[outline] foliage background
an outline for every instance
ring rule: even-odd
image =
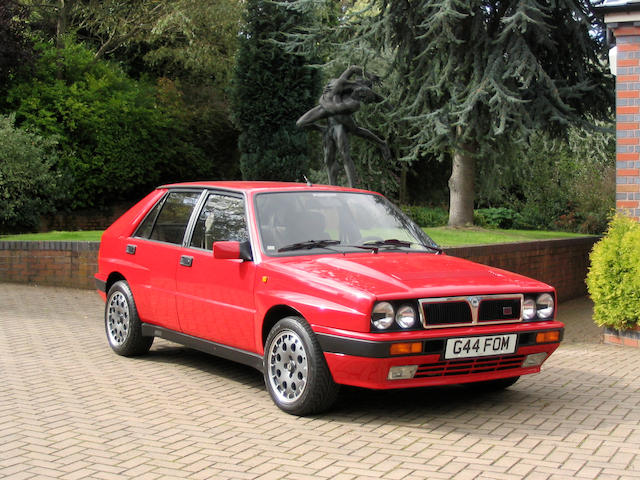
[[[14,126],[15,116],[0,115],[0,195],[0,232],[13,232],[38,229],[40,216],[54,211],[54,204],[60,195],[60,175],[52,170],[57,159],[55,139],[45,138]]]
[[[293,122],[316,103],[323,85],[355,62],[382,77],[375,88],[387,102],[363,107],[356,115],[356,122],[388,140],[394,155],[393,162],[383,162],[375,146],[354,137],[351,148],[364,187],[383,192],[404,205],[420,223],[432,225],[447,221],[448,187],[453,149],[439,143],[436,130],[406,108],[429,103],[428,95],[454,91],[459,84],[419,63],[462,55],[456,13],[473,11],[478,2],[326,0],[176,0],[170,3],[153,0],[12,0],[0,3],[0,114],[12,117],[11,136],[26,131],[43,148],[39,166],[31,165],[35,172],[48,172],[57,188],[40,192],[42,215],[54,210],[66,212],[132,202],[159,183],[203,179],[302,179],[303,174],[316,183],[326,181],[319,134],[296,130]],[[501,129],[502,139],[483,151],[476,178],[476,225],[563,229],[584,232],[602,233],[614,204],[614,136],[612,124],[585,118],[566,122],[565,136],[551,135],[540,124],[523,137],[510,128]],[[571,28],[590,25],[592,38],[583,45],[571,47],[592,59],[587,71],[579,71],[568,56],[557,66],[564,75],[599,77],[595,106],[608,105],[601,92],[613,93],[605,62],[596,56],[604,45],[602,26],[596,18],[587,16]],[[534,37],[545,30],[534,0],[522,2],[512,22],[524,31],[521,45],[544,50],[550,46]],[[438,48],[404,27],[439,28],[444,44]],[[571,8],[586,11],[588,1],[566,0],[557,3],[559,15]],[[33,229],[34,222],[15,220],[2,229]],[[524,88],[526,95],[536,95],[535,82]],[[426,81],[424,75],[433,75],[441,82]],[[438,9],[442,16],[421,15]],[[503,2],[486,2],[492,8]]]

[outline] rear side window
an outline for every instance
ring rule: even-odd
[[[158,204],[150,213],[140,227],[136,235],[155,240],[175,244],[182,244],[186,228],[194,208],[200,196],[200,192],[170,192],[162,205]],[[156,208],[162,208],[156,218]]]
[[[146,238],[146,239],[150,238],[151,233],[156,219],[161,208],[163,204],[164,195],[161,200],[156,203],[155,205],[147,215],[143,221],[138,227],[136,231],[133,236],[136,237]]]

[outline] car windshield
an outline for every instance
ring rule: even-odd
[[[256,196],[255,207],[263,249],[270,256],[371,251],[375,253],[382,251],[426,252],[439,253],[440,249],[424,232],[390,202],[380,195],[363,193],[319,191],[289,192],[265,193]]]

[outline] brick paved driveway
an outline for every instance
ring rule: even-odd
[[[0,284],[0,478],[99,478],[332,479],[513,478],[640,478],[640,350],[584,343],[562,345],[539,375],[527,376],[505,393],[475,396],[464,389],[455,387],[394,392],[375,392],[346,388],[333,412],[310,418],[298,418],[281,413],[272,403],[257,371],[158,340],[147,357],[127,359],[113,355],[104,338],[101,299],[92,291]]]

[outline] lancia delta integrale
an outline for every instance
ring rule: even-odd
[[[288,413],[303,415],[327,409],[335,401],[340,384],[381,390],[464,383],[498,390],[512,385],[521,375],[539,372],[544,361],[560,344],[564,325],[555,320],[555,291],[551,286],[525,277],[443,254],[433,240],[381,195],[363,190],[301,184],[253,182],[204,182],[167,185],[154,190],[107,229],[102,238],[96,283],[105,302],[105,332],[112,350],[127,357],[146,353],[156,336],[254,367],[263,373],[266,387],[276,405]]]

